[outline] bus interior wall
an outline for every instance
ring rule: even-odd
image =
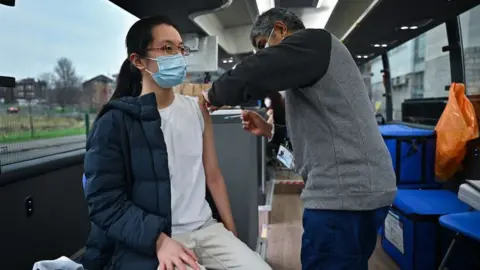
[[[0,224],[0,269],[31,269],[34,262],[48,258],[55,258],[72,255],[85,245],[90,226],[88,215],[88,210],[84,195],[81,178],[83,173],[83,163],[61,168],[34,176],[24,177],[20,180],[4,185],[0,183],[0,196],[1,200],[0,209],[2,216]]]

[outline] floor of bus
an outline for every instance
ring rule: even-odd
[[[301,225],[303,207],[299,195],[300,187],[285,185],[277,185],[275,188],[275,193],[273,197],[272,210],[269,229],[268,238],[267,260],[274,270],[297,270],[301,269],[299,258],[300,258],[300,250],[301,238],[303,230]],[[369,262],[369,270],[396,270],[400,269],[384,251],[378,240],[376,249]]]

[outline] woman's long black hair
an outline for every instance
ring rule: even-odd
[[[146,57],[149,44],[153,41],[152,31],[154,27],[164,24],[175,27],[171,21],[166,17],[159,15],[140,19],[132,25],[127,34],[125,42],[127,51],[127,57],[121,67],[117,78],[116,87],[110,99],[111,100],[130,96],[135,97],[139,96],[142,90],[142,83],[141,85],[142,77],[141,72],[133,65],[129,59],[129,57],[132,53],[136,53],[141,57]],[[97,115],[97,120],[107,111],[106,107],[104,106]]]
[[[142,57],[146,56],[149,44],[153,41],[152,30],[156,26],[164,24],[174,26],[172,22],[167,17],[161,16],[154,16],[141,19],[132,25],[127,34],[126,38],[127,58],[123,63],[117,78],[117,84],[114,92],[111,98],[111,100],[127,96],[139,96],[141,92],[141,82],[142,78],[139,70],[133,66],[128,57],[133,53],[135,53]]]

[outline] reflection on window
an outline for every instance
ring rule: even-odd
[[[462,35],[464,48],[465,68],[466,85],[467,85],[466,91],[470,95],[476,95],[480,94],[480,5],[460,15],[460,18],[462,30]]]
[[[17,2],[15,7],[0,6],[0,35],[3,39],[0,43],[0,75],[16,77],[16,88],[0,87],[0,166],[84,148],[86,128],[95,117],[95,114],[111,95],[114,85],[114,76],[126,56],[124,45],[124,39],[129,27],[138,19],[108,1],[89,0],[75,1],[53,0],[25,0]]]
[[[414,39],[414,59],[415,63],[420,63],[425,61],[425,42],[426,34],[423,34],[418,37],[419,38]]]
[[[445,86],[451,84],[448,52],[442,52],[442,47],[448,44],[445,25],[445,23],[415,38],[388,52],[390,64],[393,108],[393,120],[402,120],[402,103],[407,99],[417,98],[438,97],[447,96],[449,91],[445,91]],[[385,91],[381,71],[383,68],[382,62],[380,57],[371,61],[371,68],[372,100],[379,113],[385,114]]]

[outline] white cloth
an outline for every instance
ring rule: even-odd
[[[61,257],[55,260],[45,260],[37,262],[33,265],[33,269],[31,270],[86,270],[83,266],[79,264],[64,256]]]
[[[168,164],[171,180],[172,233],[174,235],[182,234],[188,232],[194,231],[203,225],[211,218],[212,214],[210,207],[206,199],[206,181],[205,172],[203,164],[203,139],[204,121],[203,116],[196,98],[175,94],[175,98],[171,105],[159,111],[162,120],[161,127],[167,148],[168,156]]]

